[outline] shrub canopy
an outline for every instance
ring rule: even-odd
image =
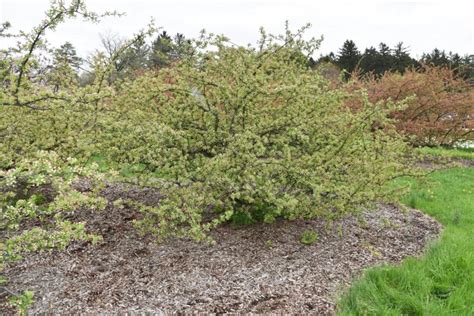
[[[359,111],[355,113],[343,105],[354,95],[332,87],[328,81],[308,67],[308,60],[321,41],[317,39],[304,40],[302,36],[307,26],[293,33],[287,28],[285,34],[276,36],[262,32],[257,47],[241,47],[231,44],[227,38],[204,33],[187,47],[188,51],[168,68],[143,73],[140,77],[116,82],[111,86],[106,79],[115,57],[107,60],[100,54],[95,57],[94,82],[81,88],[70,76],[70,70],[63,73],[64,80],[55,80],[52,88],[35,69],[35,35],[28,36],[24,45],[25,55],[7,55],[10,64],[20,65],[5,70],[2,85],[7,88],[0,93],[3,103],[0,119],[1,151],[5,153],[0,162],[4,168],[13,168],[26,159],[36,159],[38,151],[55,152],[55,168],[66,168],[69,156],[86,165],[92,154],[98,154],[110,161],[144,166],[144,171],[137,184],[144,186],[158,185],[165,197],[159,205],[145,205],[129,200],[144,213],[144,218],[135,224],[145,232],[151,232],[160,239],[170,236],[189,236],[199,240],[205,238],[210,229],[237,216],[269,222],[281,217],[292,220],[324,216],[330,219],[357,211],[389,194],[384,184],[392,178],[406,173],[407,149],[386,115],[398,107],[391,104],[371,104],[365,95],[357,92],[362,101]],[[61,22],[54,12],[76,12],[71,9],[54,9],[44,24]],[[61,77],[61,70],[69,67],[55,67],[54,78]],[[372,129],[375,123],[384,125],[384,129]],[[32,33],[42,35],[43,29],[39,28]],[[140,34],[136,40],[142,40],[144,34]]]
[[[120,138],[110,139],[102,146],[110,151],[109,156],[115,160],[125,153],[127,162],[143,163],[167,180],[161,188],[166,196],[159,206],[142,206],[146,218],[137,224],[146,231],[151,231],[162,237],[173,235],[203,238],[207,230],[236,216],[271,222],[277,218],[298,219],[325,216],[331,218],[358,211],[363,207],[386,196],[384,185],[388,180],[407,171],[406,148],[400,136],[395,131],[386,114],[396,108],[379,106],[364,98],[360,111],[355,113],[344,107],[344,101],[352,96],[344,91],[331,88],[330,83],[306,65],[307,57],[319,44],[319,40],[303,41],[300,33],[294,34],[288,31],[284,36],[276,37],[263,34],[258,48],[233,46],[223,37],[211,37],[197,41],[195,54],[158,73],[149,73],[138,79],[122,85],[122,93],[112,103],[119,108],[121,118],[120,127],[106,133]],[[374,122],[385,125],[384,129],[373,130]]]

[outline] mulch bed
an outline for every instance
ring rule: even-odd
[[[447,158],[442,158],[434,156],[429,156],[427,155],[421,160],[417,162],[417,166],[426,169],[443,169],[455,167],[474,168],[474,160],[470,159],[460,158],[455,157]]]
[[[132,225],[132,220],[140,216],[129,208],[117,209],[110,205],[105,211],[96,212],[83,210],[71,216],[76,220],[87,221],[89,230],[103,235],[104,242],[94,247],[86,243],[73,243],[65,251],[27,255],[24,260],[10,264],[4,272],[9,281],[8,287],[17,291],[32,290],[35,294],[35,302],[30,311],[32,314],[47,313],[61,314],[170,313],[269,313],[329,315],[334,313],[338,295],[346,288],[352,279],[360,275],[364,268],[384,263],[396,263],[408,256],[419,256],[428,242],[439,234],[441,227],[438,222],[416,210],[404,212],[392,205],[381,205],[377,211],[364,213],[362,222],[351,216],[337,222],[330,228],[321,220],[287,222],[279,221],[271,225],[254,225],[237,228],[226,224],[212,232],[216,245],[201,244],[188,240],[174,240],[158,245],[149,237],[139,237]],[[122,197],[144,199],[151,203],[159,201],[160,195],[152,190],[141,190],[119,186],[109,186],[104,193],[107,198]],[[317,242],[308,246],[300,243],[300,237],[304,230],[316,230],[319,236]],[[12,312],[3,301],[0,305],[0,310],[8,314]]]

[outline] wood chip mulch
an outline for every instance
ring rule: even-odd
[[[456,157],[446,158],[442,158],[434,156],[427,156],[423,159],[417,162],[416,166],[426,169],[444,169],[456,167],[469,168],[474,168],[474,160],[470,159],[460,158]]]
[[[178,313],[268,313],[333,315],[338,295],[366,268],[384,263],[396,263],[407,257],[420,255],[428,242],[437,237],[442,227],[438,222],[416,210],[404,212],[392,205],[381,205],[377,211],[363,213],[363,221],[350,217],[337,222],[330,228],[321,220],[287,222],[281,221],[271,225],[254,225],[237,228],[230,225],[221,226],[212,233],[216,245],[198,244],[189,240],[174,240],[158,245],[149,237],[138,237],[131,221],[140,215],[128,208],[118,209],[110,205],[105,211],[97,212],[82,210],[73,215],[75,220],[86,221],[89,230],[103,235],[104,242],[94,247],[85,243],[73,243],[65,251],[27,255],[22,261],[9,264],[4,272],[9,281],[7,287],[16,291],[31,290],[35,293],[35,302],[30,311],[31,314],[94,314],[139,313],[163,314]],[[112,199],[121,196],[159,202],[160,196],[157,192],[109,186],[103,194]],[[301,244],[300,237],[304,230],[315,230],[319,236],[317,242],[309,246]],[[0,311],[7,315],[12,312],[4,300],[0,304]]]

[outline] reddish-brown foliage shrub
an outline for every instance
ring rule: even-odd
[[[347,89],[353,91],[362,88],[367,90],[371,103],[382,102],[387,104],[391,101],[395,102],[406,101],[406,107],[402,110],[398,110],[391,113],[391,117],[397,120],[397,129],[408,138],[414,146],[428,146],[451,145],[459,141],[474,139],[474,90],[472,84],[456,76],[453,70],[447,68],[424,66],[420,71],[410,70],[403,75],[396,73],[385,73],[380,79],[373,76],[353,76],[354,80],[347,84]],[[361,101],[356,98],[348,100],[347,105],[355,109],[359,107]]]

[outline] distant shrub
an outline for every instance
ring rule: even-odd
[[[334,86],[340,85],[342,83],[341,76],[342,71],[341,70],[336,64],[329,62],[321,62],[314,67],[314,69],[318,72],[325,78],[334,84]]]
[[[398,102],[406,99],[406,105],[404,109],[391,112],[390,116],[396,120],[397,129],[415,146],[432,146],[447,145],[451,146],[459,141],[472,140],[474,135],[474,90],[468,81],[457,77],[454,71],[448,68],[425,66],[421,71],[409,70],[403,75],[387,72],[381,78],[367,77],[356,79],[347,86],[351,90],[362,88],[366,89],[371,102],[376,103]],[[356,98],[347,103],[350,107],[357,108],[359,102]]]

